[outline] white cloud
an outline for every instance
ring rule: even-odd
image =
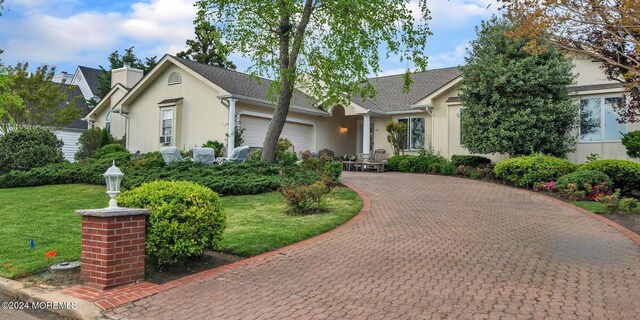
[[[439,54],[433,55],[429,57],[428,65],[428,69],[435,69],[448,67],[452,67],[464,64],[464,59],[467,53],[466,50],[469,44],[468,42],[464,42],[457,45],[453,51]]]
[[[153,0],[133,3],[125,12],[93,11],[77,12],[61,16],[57,7],[63,4],[71,7],[76,0],[45,1],[41,0],[23,0],[14,3],[13,13],[20,11],[22,17],[3,17],[0,21],[0,32],[1,46],[5,51],[3,58],[6,62],[29,61],[40,63],[71,65],[83,64],[95,66],[106,63],[106,56],[114,50],[120,50],[135,45],[137,55],[142,56],[163,55],[167,53],[173,54],[185,48],[184,41],[193,37],[193,21],[197,10],[193,5],[196,0]]]
[[[467,28],[475,24],[478,18],[485,19],[498,12],[498,3],[494,0],[439,0],[437,1],[431,1],[427,3],[428,8],[431,12],[432,19],[429,24],[433,29],[445,28],[449,30]]]

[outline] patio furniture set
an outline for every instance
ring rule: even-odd
[[[343,170],[348,171],[369,171],[374,170],[377,172],[385,172],[387,163],[388,155],[384,149],[378,149],[374,151],[372,158],[368,159],[365,158],[363,153],[358,153],[354,161],[348,160],[342,161],[343,165]]]
[[[249,147],[247,146],[235,147],[229,157],[215,157],[215,150],[212,148],[201,147],[203,148],[193,148],[193,155],[190,160],[207,164],[231,162],[236,162],[240,163],[246,160],[249,154]],[[171,147],[165,147],[161,148],[160,153],[161,153],[165,163],[170,163],[176,161],[184,161],[179,149],[173,146]]]

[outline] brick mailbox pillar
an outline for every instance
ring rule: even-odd
[[[82,215],[82,243],[81,266],[81,279],[89,286],[104,290],[110,288],[143,280],[145,275],[145,227],[146,217],[150,211],[146,209],[118,208],[107,209],[77,210],[76,214]]]

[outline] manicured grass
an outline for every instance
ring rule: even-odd
[[[602,214],[608,213],[607,212],[604,208],[601,203],[593,201],[573,201],[571,203],[577,206],[595,213]],[[635,207],[632,212],[636,213],[640,213],[640,207]]]
[[[292,216],[282,213],[286,210],[282,195],[277,192],[246,196],[232,196],[221,198],[227,213],[227,226],[222,243],[222,251],[247,257],[270,251],[308,238],[332,229],[346,222],[360,210],[362,202],[355,192],[347,188],[338,188],[329,202],[330,212],[319,214]]]
[[[0,276],[14,278],[31,275],[45,270],[47,266],[61,261],[78,260],[80,256],[81,217],[72,213],[77,209],[99,208],[107,205],[108,199],[103,186],[80,185],[56,185],[48,186],[8,189],[0,189],[0,260]],[[223,251],[245,256],[251,256],[297,242],[332,229],[348,220],[358,212],[362,205],[361,200],[356,193],[346,188],[339,188],[330,201],[331,212],[305,216],[291,216],[284,214],[285,208],[282,196],[276,192],[255,195],[226,197],[222,198],[227,215],[227,228],[224,234]],[[57,250],[57,257],[49,262],[45,261],[45,253],[50,250]],[[35,242],[35,248],[31,249],[28,244],[32,238]]]
[[[81,217],[73,213],[77,209],[107,207],[109,197],[105,193],[105,187],[89,185],[55,185],[51,186],[8,189],[0,189],[0,276],[14,278],[37,273],[43,270],[49,265],[59,262],[79,259],[80,255],[81,235]],[[45,253],[50,250],[57,250],[57,257],[45,262]],[[29,245],[32,238],[36,244],[32,250]]]

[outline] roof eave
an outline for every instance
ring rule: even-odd
[[[240,101],[248,102],[262,106],[271,108],[275,108],[274,103],[267,100],[250,97],[236,94],[229,94],[225,95],[221,95],[217,97],[222,100],[231,99],[236,99]],[[332,115],[327,112],[322,110],[317,109],[313,109],[300,106],[293,105],[289,108],[300,113],[305,113],[315,115],[325,116],[327,117]]]

